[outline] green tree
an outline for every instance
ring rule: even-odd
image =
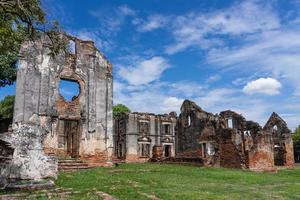
[[[49,22],[46,19],[46,15],[41,6],[40,0],[0,0],[0,87],[4,87],[6,85],[11,85],[16,79],[16,66],[18,58],[18,55],[21,43],[26,40],[33,40],[42,34],[46,34],[51,40],[50,48],[51,52],[51,56],[57,55],[61,49],[66,50],[67,43],[64,37],[61,37],[61,32],[57,21]]]
[[[294,150],[294,154],[295,160],[296,162],[300,162],[300,124],[296,129],[294,133],[293,134],[292,139],[293,137]]]
[[[118,104],[114,106],[113,107],[113,115],[114,117],[119,115],[123,113],[130,113],[131,111],[128,107],[122,104]]]
[[[295,141],[299,141],[300,139],[300,124],[296,129],[292,136],[294,142]]]
[[[1,101],[0,102],[0,119],[8,119],[13,117],[14,104],[15,96],[13,95],[11,96],[7,96]]]

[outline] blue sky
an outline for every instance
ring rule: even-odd
[[[98,48],[103,52],[113,65],[114,75],[114,104],[122,103],[130,107],[134,111],[161,113],[167,113],[173,110],[178,112],[183,100],[187,98],[193,100],[205,110],[215,113],[228,109],[234,110],[244,115],[247,119],[257,121],[263,125],[274,110],[287,121],[290,128],[294,129],[300,122],[300,0],[250,0],[242,1],[208,0],[172,0],[130,1],[90,0],[85,2],[78,0],[44,0],[43,4],[50,19],[57,19],[66,31],[83,39],[93,40]],[[0,98],[14,92],[14,86],[1,89]]]

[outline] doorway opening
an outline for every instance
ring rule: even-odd
[[[78,158],[79,156],[79,122],[74,120],[64,120],[64,130],[65,144],[65,148],[68,156],[72,158]]]
[[[164,148],[164,157],[171,157],[171,145],[165,145]]]
[[[274,162],[275,166],[284,166],[285,162],[285,152],[283,146],[282,146],[279,144],[275,144],[274,147]]]

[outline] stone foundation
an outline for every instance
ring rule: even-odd
[[[13,150],[13,154],[11,160],[1,171],[2,174],[5,174],[5,170],[10,173],[6,173],[6,178],[8,182],[12,182],[20,180],[40,180],[46,178],[56,178],[57,170],[57,160],[55,157],[46,155],[43,150],[42,141],[45,136],[46,132],[39,125],[32,123],[18,123],[13,125],[13,132],[5,134],[1,140],[6,142],[10,145]]]

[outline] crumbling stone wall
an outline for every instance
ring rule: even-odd
[[[14,150],[10,145],[9,143],[2,140],[0,140],[0,186],[7,184],[9,174],[10,174],[9,166],[10,166],[13,155]],[[2,138],[1,136],[0,138]]]
[[[220,165],[221,167],[232,168],[244,168],[245,162],[244,157],[244,153],[242,147],[242,140],[239,134],[230,129],[223,129],[218,132],[219,157],[220,161]]]
[[[113,145],[112,130],[113,126],[112,121],[112,66],[102,53],[96,49],[92,41],[83,41],[77,38],[69,36],[61,36],[75,44],[74,51],[66,52],[62,52],[53,58],[49,56],[50,50],[48,49],[50,40],[47,36],[42,36],[33,41],[28,41],[22,44],[20,50],[19,66],[17,75],[15,104],[14,108],[13,131],[11,134],[6,134],[4,140],[14,148],[14,152],[10,168],[12,172],[9,178],[14,179],[37,179],[49,177],[55,177],[57,170],[57,157],[73,157],[82,159],[93,165],[104,165],[111,164]],[[60,94],[59,87],[61,80],[68,80],[78,83],[80,88],[80,93],[69,102]]]
[[[188,100],[185,100],[182,105],[181,109],[181,113],[178,118],[176,139],[177,143],[176,153],[176,157],[195,158],[202,158],[204,166],[218,166],[236,168],[241,168],[244,164],[243,145],[240,131],[236,127],[240,128],[242,123],[244,122],[242,117],[231,111],[225,111],[218,115],[206,112],[193,102]],[[228,128],[227,118],[231,117],[234,127]]]
[[[267,132],[260,130],[255,136],[254,138],[253,145],[250,146],[248,152],[247,150],[248,160],[248,165],[247,167],[252,170],[259,171],[273,171],[275,170],[274,159],[274,150],[273,146],[272,135],[268,132]]]
[[[1,143],[3,143],[6,145],[2,145],[2,152],[6,152],[9,157],[1,167],[1,171],[2,179],[6,182],[13,182],[19,180],[39,180],[45,178],[55,178],[57,173],[57,159],[54,157],[46,155],[43,150],[42,142],[45,137],[47,133],[44,127],[40,126],[37,117],[32,117],[29,122],[25,123],[17,123],[13,124],[13,131],[7,133],[2,135],[0,139]]]
[[[246,168],[246,162],[245,147],[246,141],[244,135],[244,131],[246,123],[246,119],[241,115],[237,113],[230,110],[220,112],[220,119],[225,122],[225,128],[220,128],[218,131],[219,145],[221,146],[220,151],[220,166],[230,168]]]
[[[220,125],[218,120],[218,116],[211,114],[213,113],[208,113],[204,111],[197,105],[193,101],[185,100],[181,107],[181,113],[178,118],[177,124],[176,145],[176,152],[177,156],[188,157],[202,157],[202,152],[200,142],[207,142],[214,141],[216,136],[216,130]]]
[[[163,115],[157,115],[149,113],[128,113],[117,116],[114,119],[114,137],[115,157],[119,159],[125,160],[127,162],[144,162],[149,160],[152,156],[153,152],[153,148],[159,145],[163,153],[163,157],[175,157],[175,143],[174,136],[175,138],[176,117],[176,113],[172,113]]]
[[[275,170],[275,162],[274,155],[276,155],[275,146],[278,143],[283,150],[282,156],[285,166],[293,166],[293,158],[291,138],[285,122],[277,115],[273,115],[267,124],[264,129],[257,123],[252,121],[248,121],[241,115],[235,112],[229,110],[221,112],[218,116],[204,111],[192,101],[185,100],[181,108],[181,113],[178,117],[176,139],[176,158],[190,158],[188,157],[200,158],[203,160],[203,164],[207,166],[218,166],[232,168],[246,168],[258,171]],[[275,132],[273,129],[276,123],[278,127]],[[271,129],[266,127],[271,127]]]
[[[269,119],[265,125],[263,129],[263,130],[268,132],[272,134],[274,153],[274,157],[275,165],[282,166],[290,167],[294,166],[294,158],[293,143],[292,139],[291,130],[289,130],[285,121],[276,113],[272,113],[271,117]]]
[[[83,41],[73,37],[69,37],[70,41],[75,42],[75,51],[71,53],[60,54],[54,58],[49,57],[49,50],[47,47],[47,38],[44,37],[34,43],[28,42],[22,45],[20,53],[20,68],[18,71],[15,108],[14,115],[14,123],[21,122],[27,122],[30,117],[34,114],[38,115],[46,125],[49,132],[44,141],[44,149],[48,154],[52,154],[63,157],[73,156],[68,151],[65,139],[69,133],[65,126],[66,123],[75,121],[77,125],[71,129],[76,129],[75,140],[77,140],[76,144],[72,144],[72,148],[78,150],[77,157],[89,162],[94,163],[110,160],[112,153],[112,76],[111,65],[106,59],[95,47],[93,41]],[[80,94],[69,102],[62,97],[59,90],[59,85],[61,80],[70,80],[78,83],[80,88]]]

